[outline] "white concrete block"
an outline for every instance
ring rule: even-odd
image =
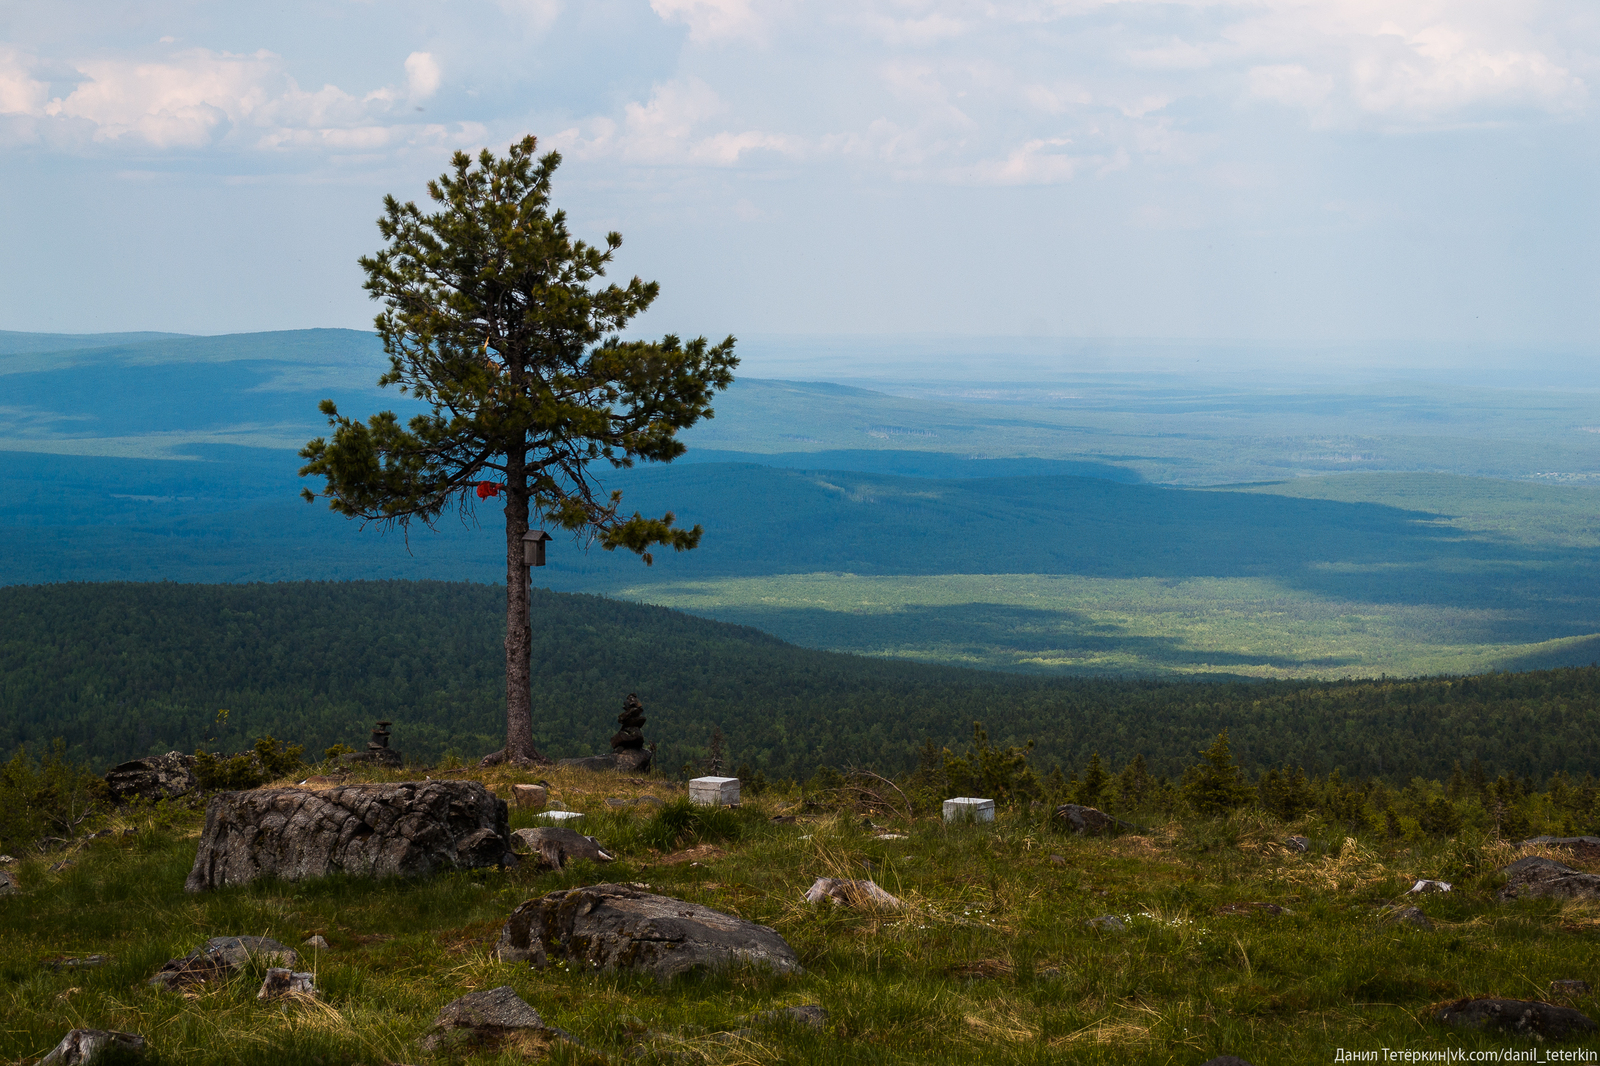
[[[995,807],[993,799],[966,797],[956,797],[943,801],[943,819],[946,823],[969,822],[994,822]]]
[[[738,805],[740,801],[740,783],[738,778],[709,776],[692,779],[689,783],[689,798],[692,803],[704,805]]]

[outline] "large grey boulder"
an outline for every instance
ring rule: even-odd
[[[188,954],[168,961],[148,983],[158,987],[172,989],[194,983],[227,977],[243,967],[253,956],[283,967],[291,967],[299,961],[298,953],[284,944],[267,937],[245,936],[241,937],[215,937]]]
[[[697,969],[716,969],[743,965],[760,966],[783,974],[803,972],[795,952],[773,929],[683,900],[652,894],[628,884],[599,884],[551,893],[520,905],[507,922],[496,947],[496,957],[506,962],[527,961],[540,969],[556,958],[582,963],[587,968],[641,970],[663,980]]]
[[[512,835],[513,843],[532,853],[540,865],[552,869],[562,869],[568,860],[583,859],[598,862],[611,862],[616,857],[605,850],[595,838],[581,834],[574,830],[560,827],[536,827],[516,830]]]
[[[195,862],[184,889],[197,892],[271,877],[291,882],[338,872],[370,877],[419,876],[443,869],[515,864],[509,847],[508,806],[476,781],[430,781],[346,785],[329,789],[283,788],[221,793],[211,799]]]
[[[1600,876],[1583,873],[1554,860],[1530,855],[1501,869],[1507,876],[1507,881],[1498,894],[1501,900],[1524,899],[1591,900],[1600,899]]]
[[[115,766],[105,774],[107,786],[114,799],[122,803],[138,797],[152,801],[184,795],[198,787],[198,781],[193,772],[194,757],[175,751],[166,754],[132,760]]]
[[[115,1050],[130,1053],[142,1053],[146,1047],[146,1039],[135,1034],[116,1031],[93,1029],[74,1029],[43,1059],[39,1061],[39,1066],[83,1066],[96,1060],[104,1051]]]
[[[1455,1001],[1434,1011],[1434,1017],[1445,1024],[1460,1028],[1487,1029],[1560,1041],[1571,1035],[1592,1032],[1596,1027],[1593,1021],[1579,1011],[1539,1001],[1528,1001],[1484,997]]]

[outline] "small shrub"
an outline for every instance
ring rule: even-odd
[[[349,754],[354,753],[356,749],[342,743],[337,743],[324,750],[323,757],[323,761],[333,761],[345,754]]]
[[[257,738],[252,751],[226,757],[203,751],[195,752],[194,772],[201,788],[214,791],[229,791],[255,788],[271,780],[288,775],[301,766],[303,745],[286,746],[270,737]]]
[[[20,746],[10,761],[0,766],[0,850],[19,849],[45,836],[73,837],[78,826],[91,817],[103,792],[104,782],[86,767],[68,757],[64,740],[57,739],[49,752],[36,762]]]
[[[688,844],[735,840],[741,835],[742,826],[738,815],[726,808],[694,804],[686,798],[679,798],[662,806],[641,829],[639,838],[645,845],[662,850],[671,850]]]

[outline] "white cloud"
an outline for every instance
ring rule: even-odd
[[[441,83],[441,72],[438,63],[429,52],[413,52],[406,59],[404,65],[407,76],[407,97],[413,104],[431,97],[438,89]]]
[[[584,159],[613,158],[636,164],[680,165],[694,163],[716,166],[732,166],[748,153],[766,151],[792,156],[804,151],[801,137],[757,130],[710,130],[705,128],[729,109],[706,82],[692,78],[655,85],[648,103],[631,102],[626,105],[621,125],[607,118],[591,119],[587,138],[579,127],[565,130],[550,139],[553,146]]]
[[[763,21],[753,9],[750,0],[650,0],[651,9],[664,20],[684,23],[689,26],[691,40],[699,42],[760,37],[764,27]]]

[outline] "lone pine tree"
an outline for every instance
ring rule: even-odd
[[[715,344],[668,335],[659,341],[621,340],[620,331],[655,300],[660,287],[634,277],[624,286],[600,283],[621,241],[620,233],[608,233],[603,250],[570,237],[564,212],[550,209],[551,179],[561,160],[553,151],[535,159],[536,139],[528,135],[499,159],[486,149],[475,159],[457,151],[449,172],[426,186],[435,213],[387,195],[378,224],[385,248],[360,260],[368,293],[385,304],[375,323],[391,365],[379,380],[432,406],[406,423],[387,410],[361,422],[341,415],[330,399],[320,403],[333,434],[307,443],[300,475],[325,478],[323,492],[303,491],[308,500],[324,497],[335,512],[388,527],[418,520],[429,526],[449,507],[466,514],[478,501],[504,493],[507,601],[506,664],[507,746],[484,761],[544,760],[533,741],[529,688],[530,631],[523,543],[532,516],[606,549],[626,548],[652,563],[651,548],[693,549],[703,530],[677,527],[671,511],[658,518],[621,512],[621,493],[604,491],[596,470],[674,459],[686,449],[676,432],[712,415],[711,395],[732,383],[734,337]]]

